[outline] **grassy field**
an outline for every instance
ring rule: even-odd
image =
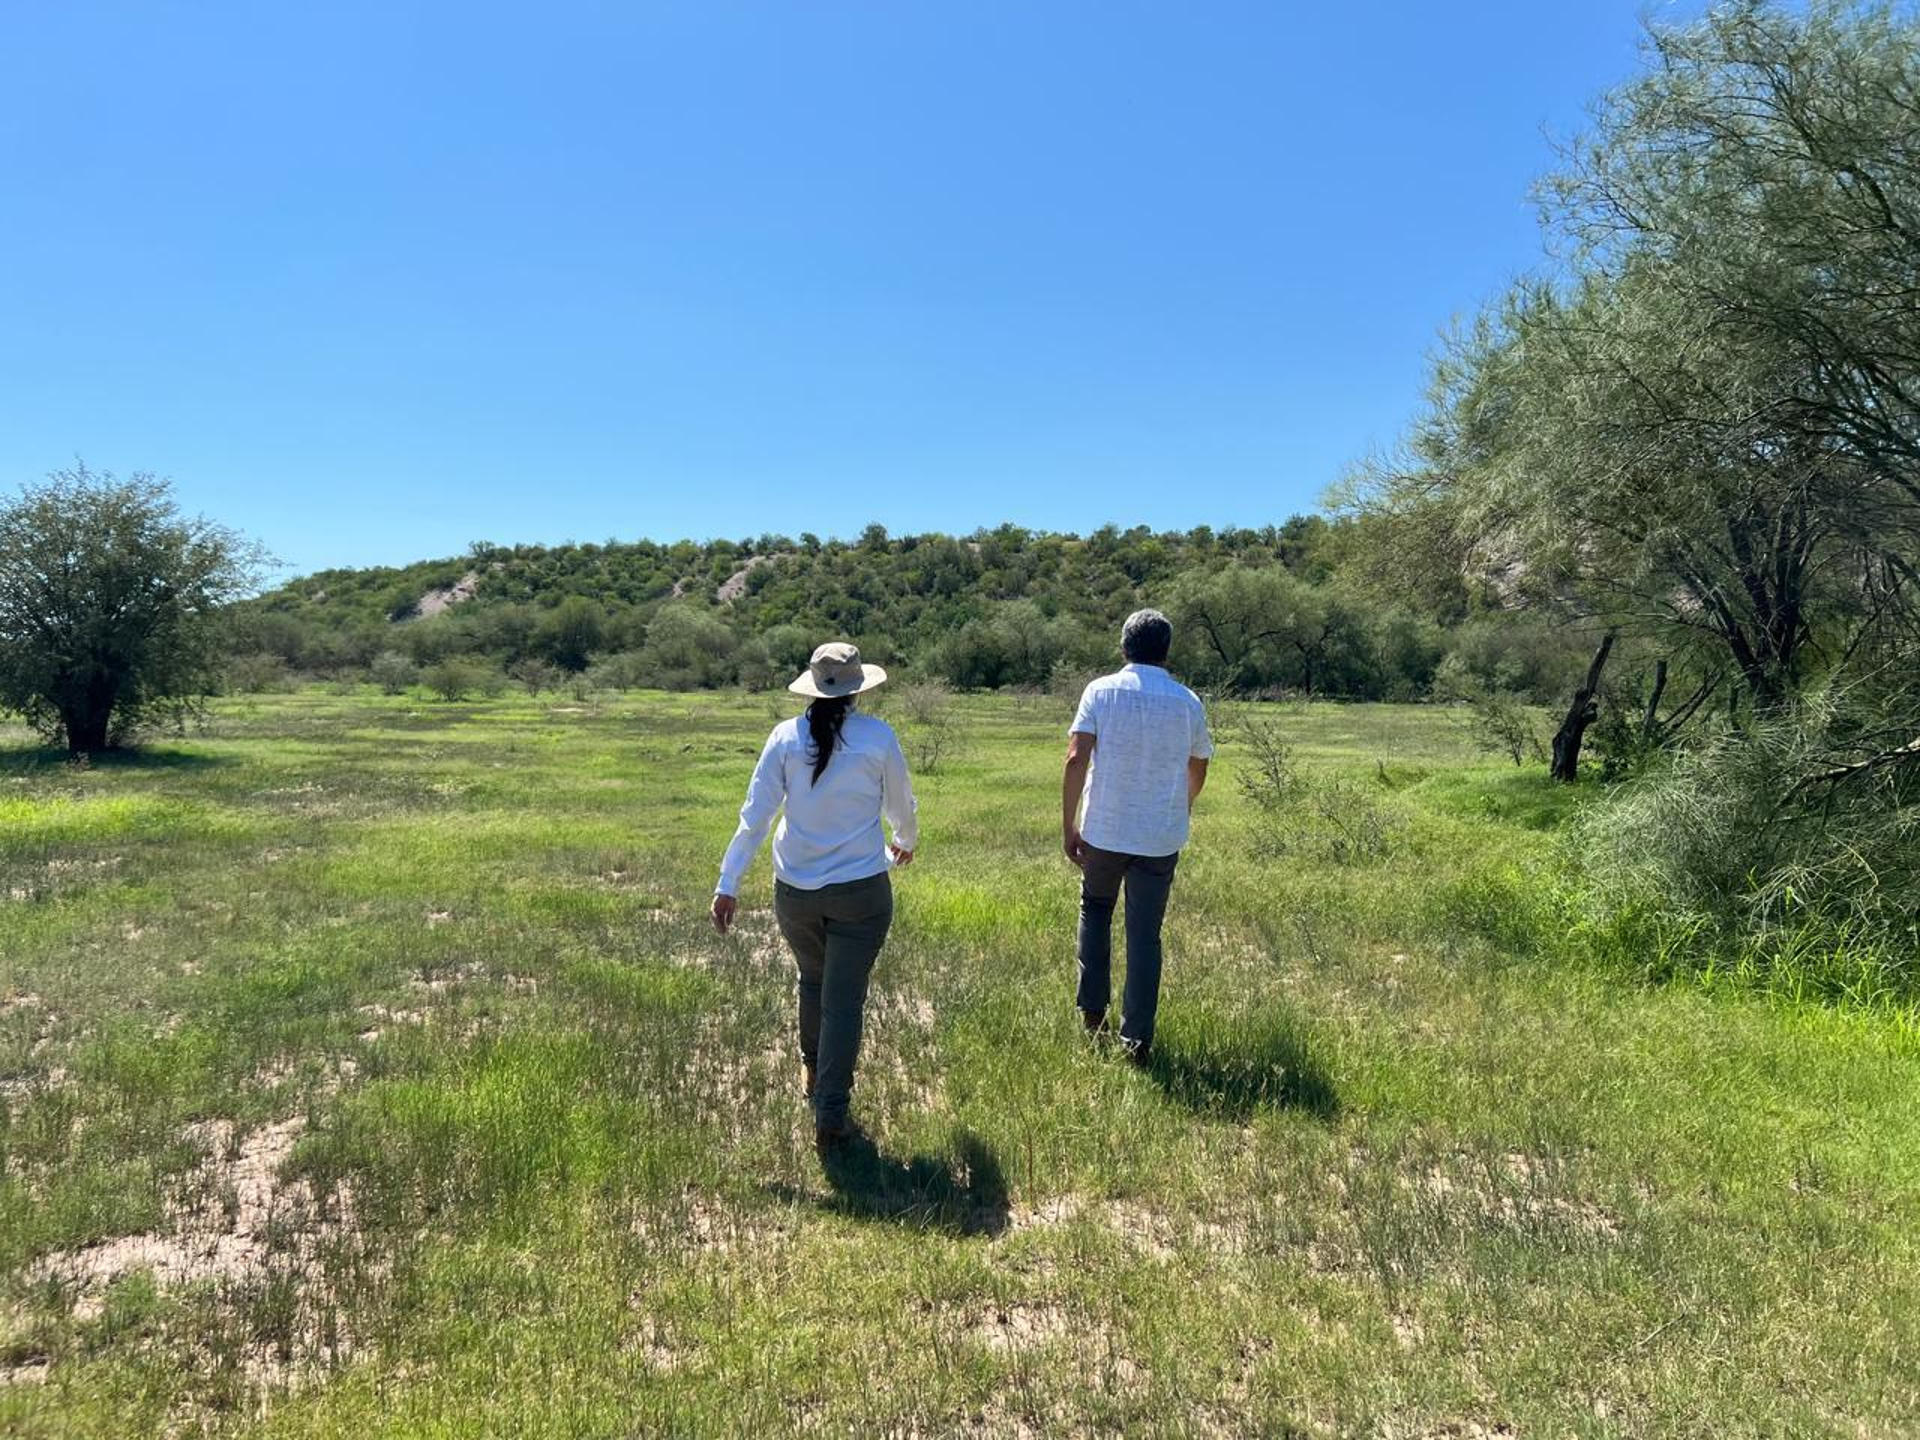
[[[1920,1064],[1912,1032],[1893,1020],[1636,977],[1526,942],[1504,912],[1577,796],[1470,753],[1444,715],[1412,708],[1322,707],[1278,712],[1299,763],[1381,822],[1384,857],[1259,848],[1232,717],[1175,891],[1157,1068],[1144,1075],[1087,1046],[1071,1006],[1074,874],[1057,852],[1057,779],[1066,709],[1043,699],[964,702],[965,748],[920,781],[925,836],[877,975],[856,1105],[876,1148],[823,1173],[799,1093],[787,961],[770,927],[768,860],[750,876],[741,931],[714,937],[703,909],[754,755],[787,697],[641,696],[583,704],[506,699],[471,705],[313,693],[223,702],[207,732],[84,771],[0,733],[0,1432],[13,1436],[1149,1435],[1480,1436],[1909,1435],[1920,1431]]]

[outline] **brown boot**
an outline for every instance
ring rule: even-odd
[[[1081,1014],[1086,1032],[1093,1036],[1101,1036],[1109,1033],[1105,1009],[1100,1010],[1082,1010]]]
[[[817,1154],[823,1161],[845,1148],[859,1134],[858,1127],[850,1120],[845,1120],[834,1126],[816,1126],[815,1138]]]

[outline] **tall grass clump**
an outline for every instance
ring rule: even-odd
[[[1859,707],[1842,696],[1825,694],[1738,727],[1729,726],[1577,815],[1568,835],[1595,926],[1603,934],[1638,936],[1644,952],[1666,968],[1738,974],[1767,988],[1815,997],[1911,1004],[1920,995],[1920,753],[1909,738],[1915,732],[1881,707]]]

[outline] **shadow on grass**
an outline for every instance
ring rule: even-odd
[[[998,1236],[1007,1228],[1010,1209],[1009,1195],[1002,1167],[992,1150],[975,1135],[963,1131],[956,1140],[953,1157],[917,1155],[905,1160],[887,1155],[863,1132],[823,1158],[823,1169],[833,1195],[824,1201],[814,1199],[824,1209],[858,1218],[888,1221],[920,1229],[938,1230],[961,1236]],[[813,1199],[805,1193],[779,1184],[770,1188],[784,1199]]]
[[[1330,1078],[1289,1028],[1277,1025],[1239,1028],[1200,1040],[1178,1034],[1156,1038],[1146,1072],[1171,1099],[1198,1114],[1244,1121],[1261,1109],[1298,1109],[1326,1122],[1338,1113],[1338,1098]]]
[[[186,749],[142,747],[98,752],[77,761],[65,750],[54,746],[27,745],[23,746],[0,746],[0,775],[26,775],[71,767],[99,770],[147,772],[197,771],[235,764],[233,757]]]

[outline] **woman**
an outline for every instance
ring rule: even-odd
[[[910,864],[917,840],[916,808],[901,747],[891,727],[878,718],[854,713],[854,697],[885,682],[885,670],[862,663],[855,645],[829,642],[814,651],[808,668],[788,688],[812,699],[803,715],[775,726],[755,767],[737,831],[725,855],[711,910],[716,929],[724,936],[737,914],[739,885],[777,813],[785,811],[773,841],[776,920],[795,957],[798,973],[798,1023],[806,1092],[813,1106],[817,1144],[823,1155],[854,1133],[847,1114],[870,974],[893,917],[889,867]],[[892,844],[883,842],[882,815],[892,830]]]

